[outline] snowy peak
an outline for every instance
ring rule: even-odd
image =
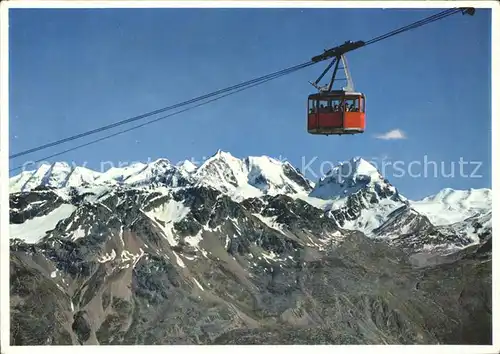
[[[44,183],[43,182],[47,180],[46,174],[50,171],[51,167],[51,165],[47,164],[41,164],[35,171],[27,172],[26,173],[28,177],[24,182],[23,184],[18,186],[22,191],[31,189],[35,188],[40,185]]]
[[[217,153],[208,159],[198,168],[194,174],[194,178],[198,181],[198,184],[207,185],[224,192],[228,192],[246,184],[246,170],[243,162],[230,154],[219,150]]]
[[[159,159],[150,163],[144,163],[140,162],[125,166],[113,167],[102,173],[95,172],[82,167],[71,168],[68,164],[59,162],[52,165],[41,165],[36,171],[24,172],[10,179],[10,192],[17,192],[31,190],[39,186],[47,186],[55,188],[86,187],[90,185],[112,187],[116,186],[147,187],[163,186],[172,188],[201,185],[208,186],[227,194],[239,200],[252,197],[257,197],[265,195],[309,193],[313,184],[287,162],[283,162],[266,156],[248,157],[243,160],[219,149],[215,154],[198,167],[191,162],[186,160],[174,166],[168,159]]]
[[[347,183],[351,182],[364,181],[370,179],[382,179],[381,175],[375,167],[367,161],[359,157],[357,157],[345,162],[341,163],[337,166],[332,169],[329,174],[331,177],[336,179],[337,183]]]
[[[412,204],[417,211],[428,216],[432,223],[436,225],[446,225],[455,223],[471,217],[491,211],[492,207],[492,198],[491,189],[480,189],[456,190],[449,188],[445,188],[435,195],[427,197],[419,201],[413,201]]]
[[[139,162],[123,167],[112,167],[105,172],[100,176],[96,182],[99,184],[104,183],[118,183],[120,184],[125,182],[129,178],[134,175],[139,174],[147,168],[148,164]]]
[[[288,163],[284,163],[280,161],[267,156],[261,156],[257,157],[253,156],[240,160],[229,153],[218,150],[216,154],[209,159],[201,166],[196,171],[194,175],[199,184],[210,186],[225,193],[229,194],[237,199],[242,199],[266,195],[308,193],[311,189],[312,183],[306,179]]]
[[[460,190],[456,190],[449,188],[445,188],[435,195],[427,197],[422,200],[424,202],[436,202],[448,204],[460,204],[463,206],[484,206],[491,203],[492,198],[491,193],[491,189],[478,189]]]
[[[140,164],[132,165],[130,169],[129,169],[127,174],[121,176],[123,183],[134,186],[140,185],[156,181],[162,177],[175,169],[175,167],[171,164],[169,160],[165,159],[159,159],[155,161],[148,164]]]
[[[102,173],[97,172],[84,167],[77,166],[73,167],[64,162],[57,162],[51,165],[47,164],[40,165],[35,171],[24,171],[18,175],[10,178],[10,193],[30,191],[39,186],[43,186],[60,189],[73,187],[100,186],[114,186],[119,185],[140,186],[157,183],[164,183],[173,188],[179,184],[186,184],[185,180],[187,180],[196,167],[192,163],[187,162],[179,166],[175,166],[166,159],[159,159],[150,163],[144,163],[140,162],[122,167],[113,167]]]
[[[100,175],[99,173],[83,167],[76,166],[72,170],[70,174],[68,175],[64,184],[64,187],[68,186],[92,184]]]
[[[31,190],[39,186],[43,186],[55,188],[63,188],[68,186],[89,184],[93,183],[100,174],[84,167],[72,167],[68,164],[64,162],[56,162],[51,165],[47,164],[43,164],[34,171],[23,171],[20,175],[12,177],[10,180],[10,189],[15,192]]]
[[[284,163],[264,155],[259,157],[249,157],[245,159],[245,163],[248,169],[248,180],[249,184],[262,190],[268,194],[279,194],[277,193],[292,194],[299,193],[304,191],[308,192],[312,187],[312,183],[303,177],[301,173],[294,168],[287,162]]]
[[[362,231],[368,236],[385,221],[390,213],[407,204],[406,199],[399,194],[395,187],[390,184],[372,164],[361,158],[357,157],[339,164],[330,170],[325,177],[321,178],[309,195],[311,199],[328,201],[323,209],[343,228]]]
[[[396,193],[396,189],[385,179],[375,167],[367,161],[359,157],[357,157],[348,161],[340,163],[327,173],[325,177],[321,178],[309,196],[322,199],[335,199],[348,196],[367,188],[371,188],[384,193],[392,194]]]
[[[23,191],[23,188],[32,177],[34,173],[34,171],[24,171],[19,174],[10,178],[9,183],[9,189],[11,193],[16,192]]]
[[[71,173],[73,169],[67,163],[63,162],[54,162],[49,168],[46,172],[42,180],[42,184],[49,186],[60,187],[63,185]]]
[[[176,167],[181,171],[190,174],[190,173],[194,173],[196,171],[197,167],[194,163],[188,160],[184,160],[176,165]]]

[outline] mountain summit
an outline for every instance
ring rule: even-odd
[[[311,196],[323,199],[334,199],[334,198],[353,194],[361,190],[369,187],[380,190],[386,190],[395,194],[395,189],[390,184],[372,164],[362,158],[358,157],[345,162],[340,163],[329,171],[326,176],[320,179],[311,194]]]

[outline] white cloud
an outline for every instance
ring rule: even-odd
[[[380,134],[375,136],[375,138],[385,140],[395,140],[406,139],[407,137],[403,131],[399,129],[394,129],[382,134]]]

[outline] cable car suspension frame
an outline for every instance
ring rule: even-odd
[[[321,92],[331,92],[333,88],[335,81],[345,81],[347,82],[346,86],[341,89],[347,91],[354,91],[354,84],[349,69],[345,55],[341,53],[341,55],[335,57],[332,61],[318,78],[315,82],[311,82],[309,83]],[[334,66],[333,72],[330,81],[328,85],[324,86],[319,86],[318,84],[333,66]],[[343,69],[345,77],[341,78],[336,77],[339,69]],[[339,67],[339,63],[343,63],[341,67]]]

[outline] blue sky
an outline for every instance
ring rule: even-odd
[[[384,174],[409,198],[420,198],[448,187],[459,189],[491,187],[491,11],[479,8],[473,17],[458,14],[355,51],[347,56],[356,89],[365,93],[367,100],[367,128],[364,134],[356,136],[312,136],[306,132],[306,96],[316,90],[307,81],[316,79],[328,63],[324,62],[265,84],[97,144],[49,160],[68,162],[99,170],[102,162],[109,161],[115,164],[166,157],[173,162],[193,158],[199,161],[221,149],[239,157],[262,155],[286,158],[299,168],[311,165],[307,175],[313,179],[333,163],[359,155],[376,163],[381,168],[385,157]],[[326,49],[349,40],[367,40],[440,11],[436,9],[12,9],[10,14],[10,154],[176,103],[304,62]],[[98,137],[98,135],[12,160],[11,167],[44,157]],[[376,137],[396,129],[402,130],[406,138],[385,140]]]

